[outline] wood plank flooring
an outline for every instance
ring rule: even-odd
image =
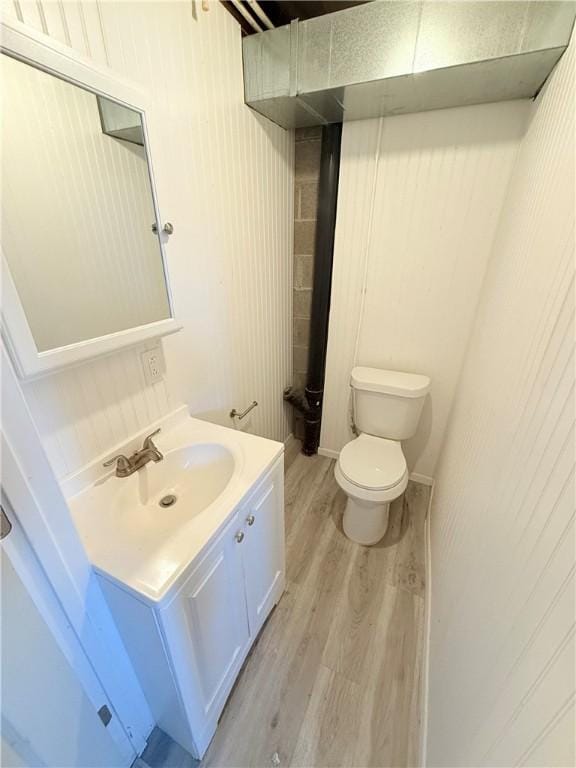
[[[287,449],[285,499],[286,510],[287,590],[267,622],[245,664],[224,711],[216,734],[201,765],[218,767],[301,766],[320,768],[327,766],[365,766],[417,766],[420,725],[420,687],[425,579],[424,558],[424,526],[430,488],[410,482],[405,495],[391,506],[389,530],[379,545],[364,548],[346,539],[340,523],[347,498],[333,479],[333,461],[323,457],[304,458],[295,442]]]

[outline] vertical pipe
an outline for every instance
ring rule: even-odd
[[[320,436],[327,345],[336,218],[342,125],[337,123],[322,127],[322,137],[317,220],[314,255],[314,265],[307,383],[305,391],[308,408],[304,414],[305,429],[302,451],[307,455],[317,454]]]

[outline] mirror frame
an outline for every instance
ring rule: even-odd
[[[151,339],[174,333],[183,327],[175,318],[165,247],[167,236],[160,233],[159,242],[170,312],[169,318],[40,352],[37,348],[5,256],[2,249],[2,336],[21,378],[34,378],[64,367],[82,362]],[[157,222],[162,222],[157,197],[151,160],[152,152],[146,117],[148,101],[142,90],[118,77],[109,69],[101,67],[60,43],[27,27],[17,20],[1,22],[0,55],[7,55],[93,93],[111,99],[140,113],[142,122],[154,210]]]

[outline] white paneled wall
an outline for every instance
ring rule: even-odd
[[[33,29],[49,36],[61,43],[71,47],[99,64],[106,66],[110,64],[106,47],[106,37],[104,32],[99,3],[91,0],[8,0],[2,6],[3,15],[16,19]]]
[[[24,393],[54,470],[60,479],[74,472],[125,439],[171,411],[178,403],[170,394],[165,380],[149,386],[145,381],[140,358],[141,347],[134,347],[90,362],[80,366],[64,370],[24,385]]]
[[[163,341],[167,365],[166,381],[152,386],[145,384],[136,348],[25,385],[25,392],[56,471],[60,478],[185,401],[193,412],[228,424],[227,411],[256,399],[260,403],[253,416],[252,431],[281,441],[288,435],[288,414],[281,393],[291,380],[291,327],[293,184],[293,136],[244,106],[240,28],[219,2],[210,2],[205,12],[200,2],[30,2],[19,0],[8,10],[27,24],[53,36],[146,89],[154,106],[148,118],[154,167],[162,219],[172,221],[176,230],[166,247],[177,315],[185,330]]]
[[[519,101],[451,109],[344,124],[335,249],[326,382],[321,441],[322,448],[338,452],[351,437],[349,374],[354,364],[429,374],[433,383],[417,435],[404,446],[410,470],[422,475],[433,476],[468,339],[481,286],[512,165],[525,124],[529,102]]]
[[[574,394],[575,154],[574,41],[534,105],[506,198],[440,463],[431,517],[432,573],[432,610],[429,693],[428,766],[574,766],[574,734],[575,667]]]

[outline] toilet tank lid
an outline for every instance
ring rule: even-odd
[[[354,367],[351,374],[351,386],[358,390],[377,392],[412,398],[424,397],[430,389],[430,380],[429,376],[365,367]]]

